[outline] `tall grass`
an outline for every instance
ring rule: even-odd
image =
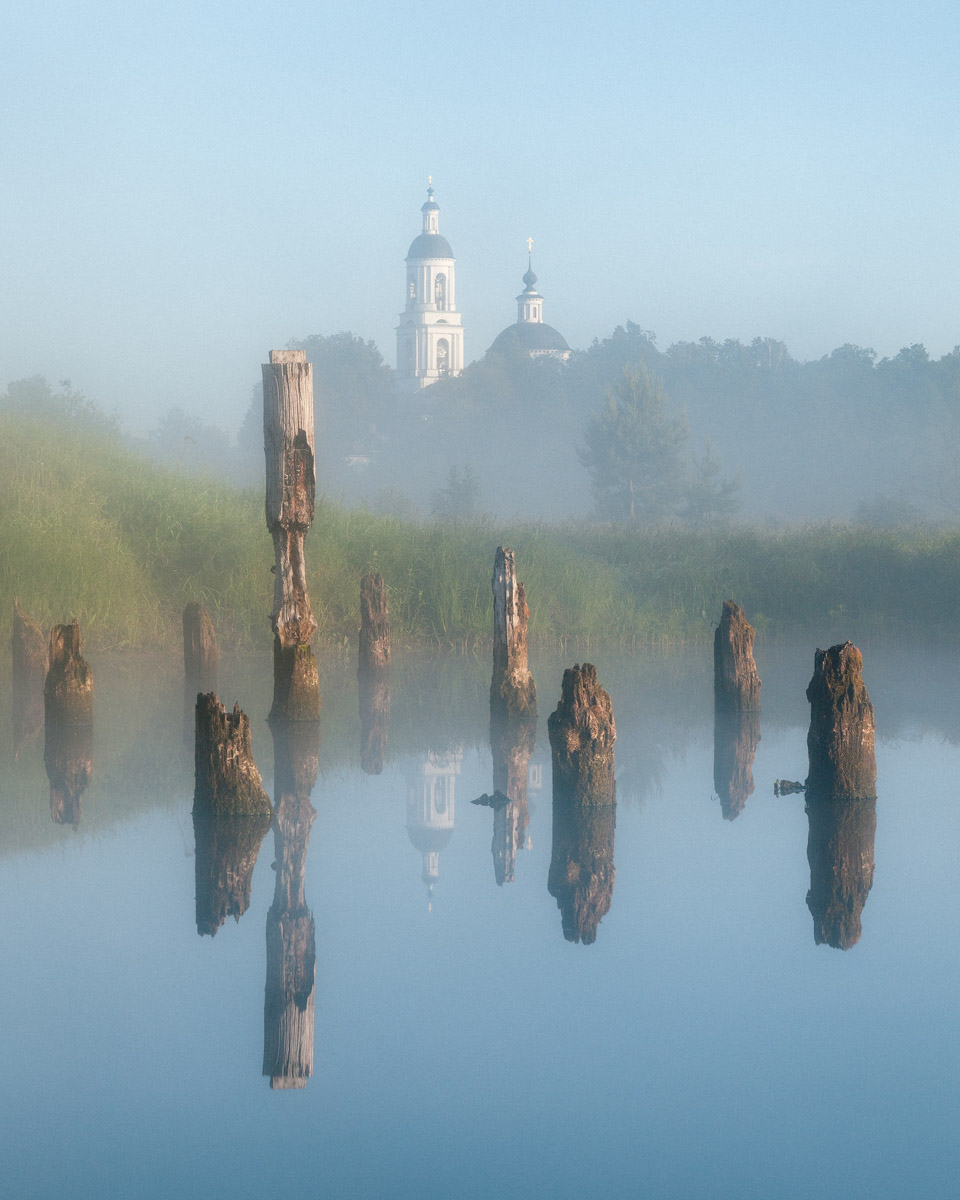
[[[359,577],[367,569],[381,570],[388,584],[393,635],[401,641],[461,645],[489,636],[491,620],[490,576],[496,544],[513,545],[531,608],[531,636],[544,645],[596,641],[667,643],[710,636],[723,599],[735,598],[759,627],[777,631],[844,617],[853,629],[928,630],[953,637],[959,631],[960,530],[918,528],[891,530],[828,524],[773,531],[751,528],[706,531],[588,524],[418,524],[341,508],[321,499],[307,546],[310,593],[324,643],[352,644],[357,626]],[[55,422],[0,415],[0,619],[7,628],[14,594],[45,624],[77,616],[88,640],[100,645],[176,646],[182,609],[189,600],[202,600],[211,611],[222,640],[237,647],[269,643],[273,552],[259,491],[241,491],[155,467],[103,435],[66,430]]]

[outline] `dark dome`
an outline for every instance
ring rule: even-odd
[[[562,336],[555,328],[543,323],[518,322],[502,330],[490,347],[490,352],[508,354],[511,350],[518,349],[528,352],[544,352],[548,351],[567,352],[570,348]]]
[[[441,235],[437,233],[421,233],[411,244],[406,258],[453,258],[453,252],[447,240]]]

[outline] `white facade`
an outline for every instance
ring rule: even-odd
[[[433,188],[429,186],[427,202],[422,206],[423,229],[411,245],[406,260],[406,304],[397,329],[397,377],[399,386],[405,390],[421,389],[442,378],[460,374],[464,367],[462,318],[456,307],[455,262],[449,243],[439,232],[439,207],[433,199]]]

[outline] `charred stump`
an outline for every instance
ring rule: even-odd
[[[270,362],[263,365],[263,406],[266,473],[266,523],[275,544],[275,590],[271,621],[274,632],[274,701],[271,715],[282,720],[311,721],[318,717],[320,706],[318,671],[310,643],[317,626],[307,593],[304,538],[314,518],[316,485],[312,367],[303,350],[270,351]]]
[[[262,1071],[274,1089],[303,1088],[314,1067],[314,1004],[316,961],[315,921],[305,899],[305,865],[310,833],[316,814],[310,799],[319,764],[319,726],[315,723],[272,723],[274,737],[276,806],[274,817],[275,863],[276,876],[274,899],[267,916],[266,931],[267,965],[264,1004],[264,1045]]]
[[[614,849],[616,804],[598,806],[570,803],[566,796],[558,796],[555,788],[553,802],[553,839],[548,881],[548,893],[555,898],[561,914],[563,933],[567,941],[588,944],[595,942],[600,921],[610,909],[615,878]]]
[[[809,825],[807,855],[810,868],[810,885],[806,902],[813,918],[815,943],[845,950],[857,943],[861,935],[861,914],[873,883],[876,822],[876,801],[873,797],[839,800],[808,795],[806,807]]]
[[[214,692],[198,695],[196,705],[195,774],[194,810],[219,816],[267,818],[268,823],[273,812],[252,755],[250,720],[235,704],[233,712],[229,714]]]
[[[44,689],[48,666],[47,641],[39,624],[26,614],[15,597],[11,641],[12,669],[12,707],[14,750],[17,757],[23,745],[38,734],[44,723]]]
[[[390,666],[391,651],[387,595],[383,577],[379,572],[369,572],[362,577],[360,589],[360,607],[361,621],[359,635],[358,667],[361,672],[381,672]]]
[[[76,725],[92,724],[93,718],[93,676],[89,666],[81,655],[82,642],[79,624],[75,619],[70,625],[55,625],[51,631],[49,643],[49,667],[44,686],[45,715],[47,724]]]
[[[389,671],[367,671],[361,670],[358,674],[358,687],[361,746],[360,760],[361,768],[366,774],[380,775],[385,767],[388,738],[391,700],[391,687]]]
[[[536,716],[536,686],[528,667],[527,630],[529,615],[523,584],[517,582],[514,551],[501,545],[496,551],[492,582],[494,605],[494,632],[493,671],[490,694],[491,710],[518,716]]]
[[[817,649],[813,676],[805,694],[811,705],[811,720],[808,736],[809,774],[806,782],[807,794],[820,799],[871,799],[876,795],[875,727],[873,707],[862,679],[862,654],[852,643],[847,642],[824,651]]]
[[[565,670],[562,683],[562,696],[557,708],[548,719],[549,738],[552,752],[554,796],[565,795],[579,804],[600,805],[615,803],[614,749],[616,733],[610,697],[599,683],[595,667],[586,663]]]
[[[44,747],[44,763],[49,783],[51,819],[57,824],[78,827],[82,813],[82,796],[92,777],[93,769],[93,724],[67,724],[57,721],[51,721],[46,724]]]
[[[715,704],[717,711],[759,711],[761,682],[758,675],[753,654],[755,630],[747,621],[742,609],[732,601],[724,601],[720,622],[715,633],[714,648],[714,664]]]
[[[714,762],[714,788],[720,800],[723,819],[732,821],[741,813],[747,799],[754,791],[753,764],[760,738],[760,714],[756,711],[722,711],[719,707],[715,713]]]

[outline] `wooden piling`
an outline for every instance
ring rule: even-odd
[[[715,703],[718,711],[746,712],[760,709],[761,682],[756,667],[753,654],[755,631],[746,619],[743,610],[731,600],[724,602],[720,622],[715,633],[714,648],[714,665]]]
[[[274,632],[274,701],[271,716],[296,721],[316,720],[320,709],[319,677],[310,643],[317,626],[308,597],[304,556],[304,537],[314,518],[316,485],[312,367],[303,350],[270,351],[270,362],[263,365],[263,406],[266,477],[266,524],[274,540],[275,568],[274,604],[271,621]]]
[[[496,549],[492,583],[494,606],[494,632],[493,673],[490,693],[491,709],[515,715],[536,715],[536,686],[528,667],[527,634],[529,611],[522,583],[517,582],[514,550],[501,546]]]

